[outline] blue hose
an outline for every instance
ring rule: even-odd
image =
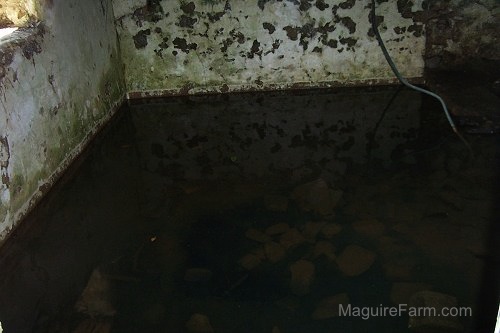
[[[432,92],[414,85],[410,83],[401,75],[386,48],[380,34],[376,23],[375,0],[371,0],[372,5],[371,8],[371,16],[372,29],[378,41],[384,55],[387,61],[393,72],[400,82],[404,85],[409,88],[428,95],[433,97],[439,101],[442,107],[448,121],[452,129],[463,142],[471,152],[472,150],[469,144],[465,139],[460,133],[457,128],[447,108],[446,104],[442,98],[438,95]]]

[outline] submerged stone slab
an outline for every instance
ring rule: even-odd
[[[186,328],[188,333],[213,333],[214,331],[210,323],[208,316],[201,314],[197,313],[192,315],[186,324]]]
[[[286,196],[278,195],[266,195],[264,198],[264,204],[267,209],[274,212],[283,212],[287,211],[288,207],[288,199]]]
[[[357,221],[352,224],[353,229],[358,233],[364,236],[372,238],[377,238],[383,235],[386,228],[384,224],[376,219],[372,218],[373,219],[365,219]]]
[[[429,290],[430,286],[426,284],[422,283],[404,282],[397,282],[392,285],[391,289],[390,298],[393,304],[407,304],[412,296],[416,293],[422,291]]]
[[[284,223],[277,223],[270,226],[266,229],[265,233],[268,235],[273,236],[283,234],[287,232],[290,228],[288,224],[283,222]]]
[[[315,258],[323,256],[331,260],[335,260],[336,257],[335,252],[335,246],[331,243],[327,241],[318,241],[315,245],[313,252],[313,257]]]
[[[315,275],[315,267],[313,263],[309,261],[305,260],[300,260],[290,265],[291,277],[290,287],[293,293],[300,296],[308,294]]]
[[[320,232],[320,235],[328,239],[332,238],[336,235],[339,234],[342,230],[342,225],[335,223],[326,223],[322,228]]]
[[[345,292],[337,295],[325,298],[320,302],[314,311],[312,315],[312,319],[317,320],[322,320],[331,318],[339,316],[340,310],[339,312],[340,305],[347,306],[350,301],[348,296]]]
[[[297,229],[293,228],[281,235],[279,242],[287,250],[295,247],[305,242],[305,238],[303,236]]]
[[[463,332],[463,328],[458,316],[449,315],[453,309],[458,309],[458,302],[456,297],[441,293],[430,291],[421,291],[414,294],[410,299],[409,308],[417,309],[418,312],[413,313],[409,310],[409,328],[416,332],[423,333],[444,332],[442,333],[453,332]]]
[[[263,232],[254,228],[250,228],[245,232],[245,236],[249,239],[260,243],[265,243],[271,241],[271,237]]]
[[[292,193],[292,198],[303,211],[315,213],[319,215],[325,216],[333,214],[336,207],[343,194],[342,190],[337,190],[331,189],[323,179],[319,179],[296,187]]]
[[[344,250],[337,258],[337,263],[339,268],[342,273],[348,276],[356,276],[362,274],[370,268],[374,262],[376,257],[375,253],[357,245],[348,245]]]
[[[285,250],[279,243],[275,242],[269,242],[264,245],[265,252],[267,258],[270,262],[275,263],[282,259],[285,256],[286,252]]]
[[[211,270],[204,268],[189,268],[191,269],[187,269],[184,276],[184,280],[188,282],[204,282],[209,281],[212,277],[213,274]]]
[[[239,264],[244,268],[248,270],[252,270],[259,266],[261,262],[261,258],[258,255],[254,254],[248,254],[244,256],[239,260]]]
[[[317,236],[322,229],[326,223],[327,222],[312,222],[312,221],[306,223],[302,232],[303,236],[309,241],[310,241],[314,242]]]
[[[87,314],[91,316],[110,317],[114,316],[116,314],[116,310],[111,302],[111,283],[107,277],[98,269],[94,269],[85,288],[75,306],[75,307],[78,312]]]

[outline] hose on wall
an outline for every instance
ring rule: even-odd
[[[439,101],[442,107],[448,121],[451,127],[454,132],[466,146],[472,153],[472,149],[467,141],[461,134],[458,130],[447,108],[446,104],[442,98],[438,95],[432,92],[414,85],[408,82],[400,73],[388,52],[378,30],[376,19],[376,7],[375,0],[371,0],[371,19],[372,29],[379,43],[381,49],[387,61],[393,72],[400,82],[405,86],[409,88],[428,95],[431,96]]]

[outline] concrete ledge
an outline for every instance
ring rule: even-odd
[[[231,93],[254,92],[279,91],[292,90],[320,89],[333,88],[364,87],[394,85],[400,84],[396,78],[391,79],[382,79],[360,80],[320,82],[303,82],[276,84],[267,84],[257,85],[253,84],[243,85],[226,85],[228,84],[201,87],[189,84],[179,88],[173,89],[146,90],[142,91],[129,91],[127,94],[127,99],[131,100],[145,98],[159,98],[173,96],[204,95]],[[420,77],[408,78],[408,82],[421,85],[425,84],[425,79]]]

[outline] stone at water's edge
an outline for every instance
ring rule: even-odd
[[[357,245],[348,245],[344,250],[337,258],[337,263],[339,268],[341,272],[347,276],[356,276],[362,274],[370,268],[374,262],[376,257],[375,253]]]

